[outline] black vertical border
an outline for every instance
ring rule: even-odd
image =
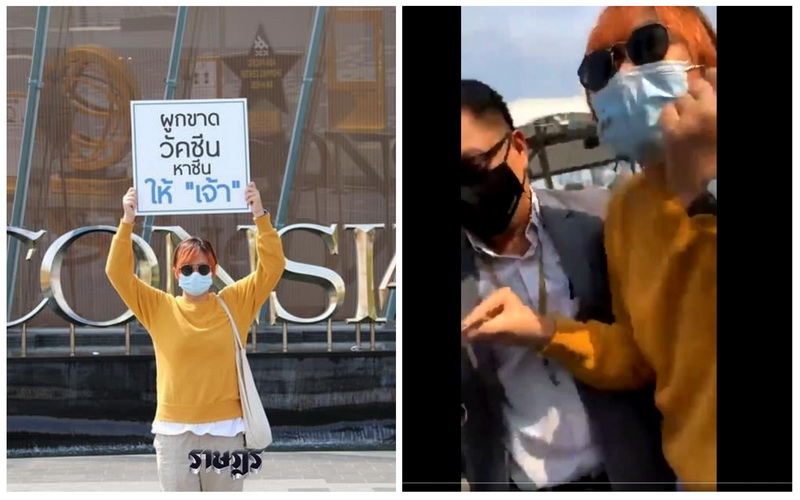
[[[792,474],[792,174],[792,7],[717,7],[720,78],[722,85],[718,87],[718,172],[722,195],[719,207],[722,217],[718,228],[718,349],[717,362],[718,384],[718,490],[741,491],[791,491]]]
[[[402,420],[401,424],[402,478],[404,491],[460,491],[460,342],[456,328],[460,309],[459,212],[457,174],[460,140],[460,7],[402,7],[402,166],[403,171],[402,214],[402,310],[397,310],[402,316]]]

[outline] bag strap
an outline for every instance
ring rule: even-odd
[[[221,297],[217,296],[217,299],[222,307],[225,311],[230,321],[234,335],[236,344],[240,350],[243,348],[239,334],[239,332],[231,313],[228,307],[225,302]]]

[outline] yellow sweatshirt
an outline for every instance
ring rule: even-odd
[[[582,323],[571,320],[556,320],[556,333],[543,354],[560,360],[583,382],[601,389],[618,390],[639,388],[656,381],[655,403],[663,415],[662,438],[665,457],[687,490],[714,490],[716,486],[716,457],[717,383],[716,360],[717,320],[717,217],[708,215],[689,217],[684,207],[664,190],[637,176],[611,200],[606,220],[605,239],[615,324],[609,325],[597,322]]]
[[[154,345],[157,370],[157,404],[156,419],[164,421],[195,424],[226,420],[242,417],[239,395],[233,333],[229,319],[214,293],[209,294],[209,300],[200,302],[188,302],[182,296],[176,297],[146,284],[134,274],[134,257],[131,236],[134,224],[120,222],[119,229],[113,239],[106,267],[106,274],[124,302],[150,334]],[[267,214],[255,220],[258,230],[257,250],[258,264],[256,271],[242,279],[224,288],[219,294],[228,306],[239,330],[242,342],[246,344],[249,327],[261,307],[277,284],[284,270],[285,262],[281,241]]]

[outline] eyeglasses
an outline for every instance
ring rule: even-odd
[[[206,264],[202,264],[200,265],[185,265],[180,268],[180,273],[187,277],[191,276],[194,271],[200,272],[200,275],[205,276],[209,274],[211,270],[210,266]]]
[[[670,46],[670,33],[666,27],[658,23],[651,23],[636,29],[625,43],[618,43],[607,49],[593,51],[585,56],[578,70],[578,74],[582,86],[592,93],[603,89],[617,72],[627,57],[636,66],[657,62],[663,60]]]
[[[511,132],[509,132],[497,143],[485,152],[461,157],[462,177],[474,174],[481,173],[489,168],[494,158],[507,141],[510,145]],[[503,162],[507,161],[511,148],[509,147],[506,152],[504,157]]]

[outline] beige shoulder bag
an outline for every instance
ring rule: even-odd
[[[245,428],[245,445],[246,449],[262,450],[268,447],[272,442],[271,428],[253,378],[246,355],[246,349],[242,344],[237,326],[228,307],[221,297],[217,296],[219,302],[225,311],[231,323],[235,340],[235,354],[238,376],[239,391]]]

